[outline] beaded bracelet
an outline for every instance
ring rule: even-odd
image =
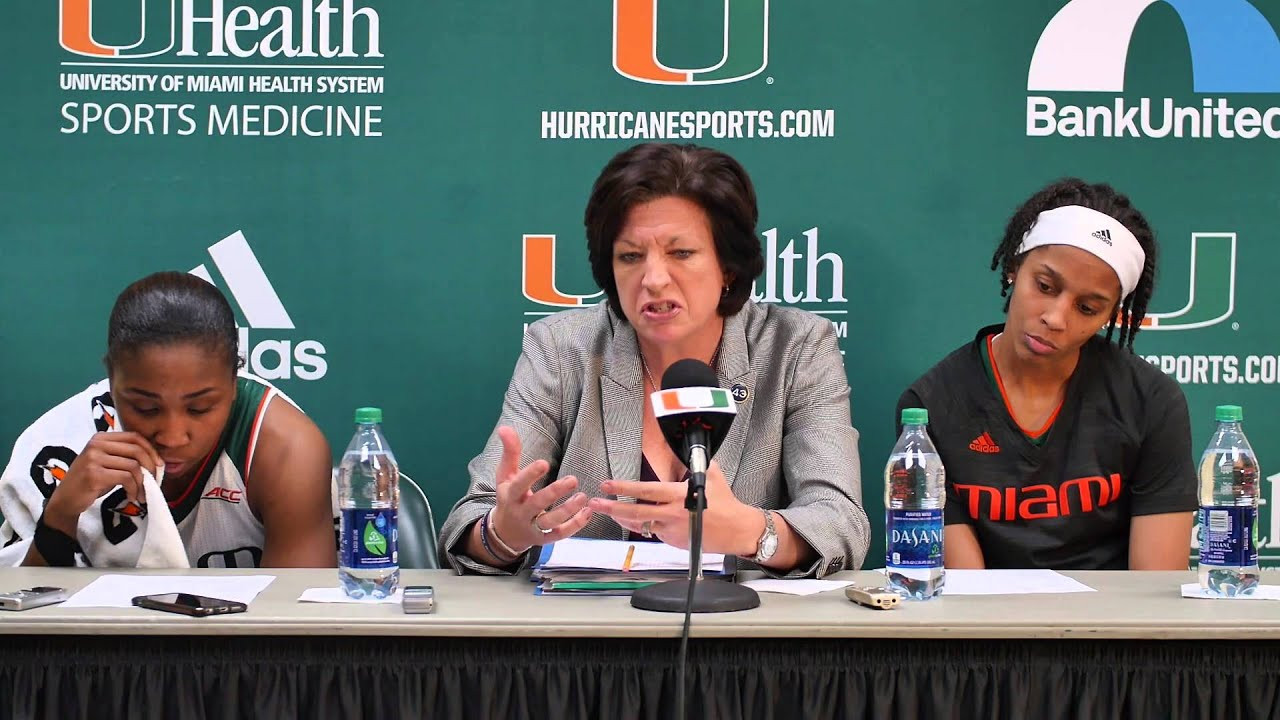
[[[486,552],[492,557],[500,561],[509,564],[513,563],[519,558],[520,554],[514,552],[502,542],[494,531],[491,538],[507,552],[506,556],[502,555],[495,551],[490,544],[491,532],[490,526],[494,509],[492,509],[482,517],[480,532],[482,544]]]
[[[496,508],[489,510],[490,516],[488,526],[491,538],[498,548],[509,556],[518,558],[525,553],[517,552],[506,543],[497,532],[492,516],[496,512]]]

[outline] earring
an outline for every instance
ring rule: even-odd
[[[721,296],[726,298],[729,292],[729,287],[727,284],[722,287],[722,291]]]

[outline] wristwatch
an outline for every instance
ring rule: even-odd
[[[773,557],[778,548],[778,537],[771,511],[763,510],[766,526],[757,543],[757,551],[752,561],[758,564],[764,563]]]

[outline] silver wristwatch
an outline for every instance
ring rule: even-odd
[[[766,526],[757,543],[757,551],[752,561],[758,564],[764,563],[772,558],[778,549],[778,537],[771,511],[763,510]]]

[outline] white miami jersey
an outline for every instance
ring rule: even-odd
[[[249,507],[246,483],[252,481],[252,462],[262,420],[270,403],[280,392],[264,380],[244,373],[237,380],[237,394],[225,429],[218,443],[193,478],[191,485],[169,505],[192,567],[229,568],[260,567],[265,538],[264,527]]]

